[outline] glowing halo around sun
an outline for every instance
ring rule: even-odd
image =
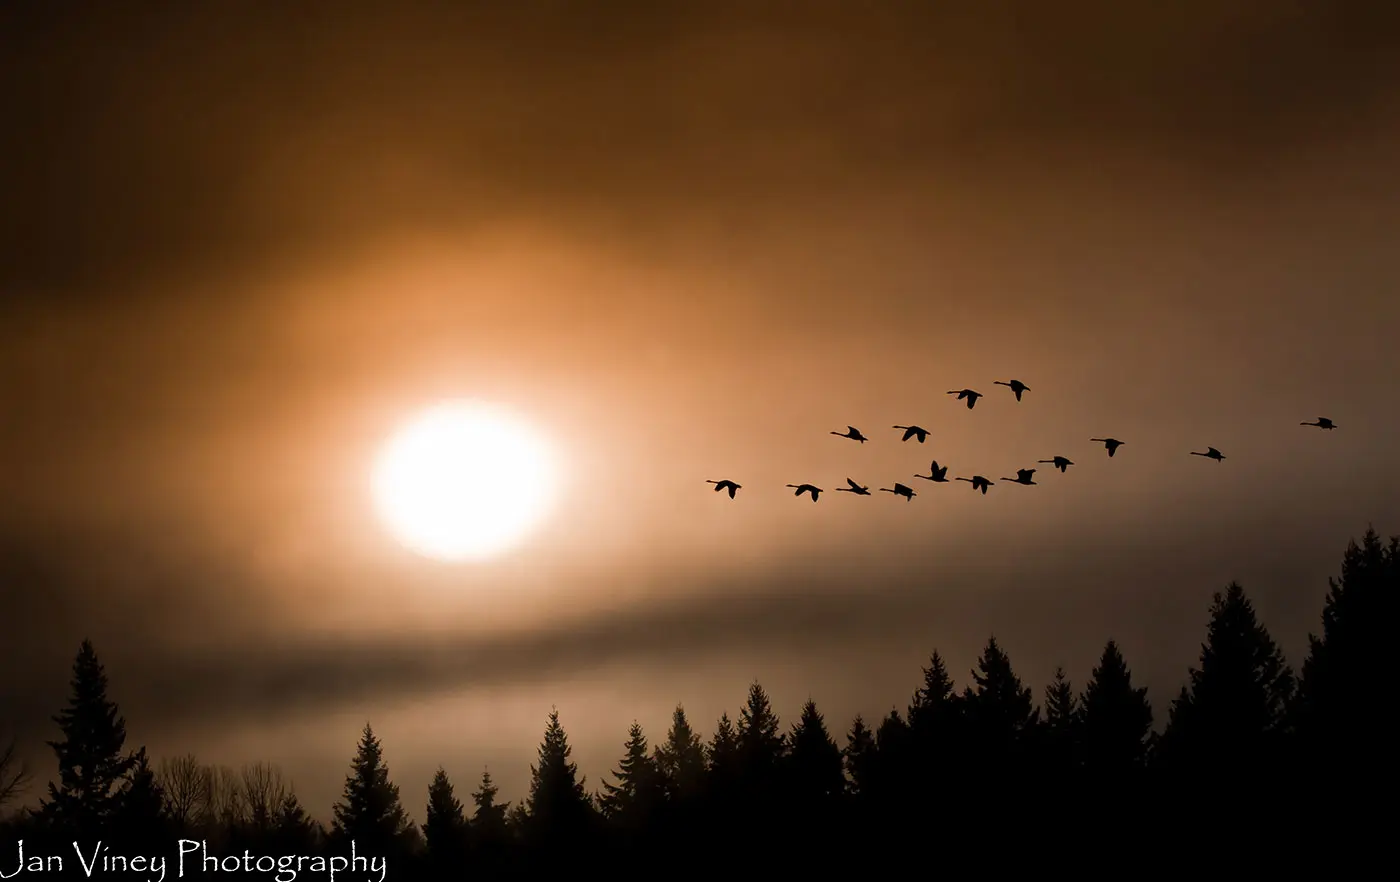
[[[546,517],[554,503],[559,477],[554,453],[537,430],[503,408],[471,400],[449,401],[424,411],[389,440],[374,465],[371,483],[375,506],[390,533],[407,548],[419,554],[442,561],[476,561],[499,555],[518,545]]]

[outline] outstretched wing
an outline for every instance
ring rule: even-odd
[[[856,482],[848,477],[847,480],[849,487],[854,490],[859,490],[863,488]]]

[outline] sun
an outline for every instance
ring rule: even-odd
[[[548,514],[557,491],[558,475],[554,454],[538,430],[503,408],[474,400],[447,401],[422,413],[388,441],[374,465],[371,484],[375,505],[388,530],[406,547],[422,555],[444,561],[480,560],[502,554],[522,541]]]

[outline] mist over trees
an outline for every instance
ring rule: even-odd
[[[840,872],[833,859],[984,866],[1021,858],[1048,865],[1117,849],[1268,849],[1316,853],[1338,836],[1354,851],[1381,822],[1396,776],[1383,653],[1400,577],[1400,536],[1385,543],[1370,529],[1359,542],[1349,543],[1300,667],[1290,667],[1240,585],[1232,583],[1212,598],[1200,653],[1161,722],[1116,642],[1107,640],[1086,682],[1076,685],[1060,670],[1041,688],[1022,682],[1008,653],[991,637],[961,685],[935,648],[905,708],[834,724],[811,699],[785,727],[761,683],[752,683],[735,717],[723,713],[707,737],[679,704],[665,733],[648,733],[635,721],[618,743],[618,759],[602,780],[591,782],[579,773],[559,709],[548,712],[527,795],[516,804],[501,800],[488,768],[466,785],[439,767],[415,825],[368,722],[359,734],[329,829],[311,819],[279,768],[258,762],[237,770],[204,764],[191,754],[150,760],[144,748],[127,745],[125,720],[108,696],[106,672],[88,640],[76,653],[68,701],[55,716],[58,773],[35,808],[11,813],[2,830],[30,843],[108,840],[169,852],[176,838],[203,839],[216,854],[301,855],[357,852],[387,856],[391,879],[527,878],[598,863],[606,870],[653,866],[631,862],[660,857],[678,874],[782,868]],[[0,810],[20,800],[31,781],[12,743],[0,741]],[[0,872],[10,868],[7,845],[0,849]]]

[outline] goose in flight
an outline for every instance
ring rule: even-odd
[[[1033,485],[1037,483],[1032,478],[1037,469],[1018,469],[1016,478],[1002,478],[1001,481],[1016,483],[1026,485]]]
[[[1315,422],[1303,422],[1299,425],[1308,426],[1312,426],[1328,430],[1332,430],[1337,427],[1330,418],[1322,417],[1318,417]]]
[[[1222,461],[1225,457],[1219,450],[1213,447],[1208,447],[1207,452],[1200,452],[1192,451],[1190,455],[1196,455],[1210,458],[1216,460],[1217,462]]]
[[[916,474],[914,477],[925,479],[934,482],[948,482],[946,475],[948,470],[947,466],[940,467],[935,459],[931,464],[929,475],[920,475]]]
[[[884,492],[890,492],[903,497],[910,502],[914,496],[917,495],[913,489],[901,483],[895,483],[894,488],[880,488]]]
[[[869,488],[859,484],[848,477],[847,479],[848,487],[841,487],[837,488],[837,492],[851,492],[857,495],[871,495]]]
[[[1062,473],[1066,472],[1068,466],[1074,465],[1074,463],[1065,457],[1061,456],[1056,456],[1051,459],[1038,461],[1040,463],[1048,463],[1059,469]]]
[[[1107,451],[1109,457],[1113,457],[1117,449],[1125,443],[1125,442],[1112,438],[1091,438],[1089,441],[1103,443]]]
[[[796,488],[793,496],[800,496],[806,493],[810,493],[813,503],[817,502],[819,494],[824,491],[820,488],[808,483],[804,483],[798,485],[788,484],[787,487],[792,488]]]
[[[975,405],[978,400],[983,394],[967,388],[960,390],[953,390],[946,393],[957,396],[958,400],[966,399],[968,409],[971,410]]]
[[[829,433],[840,437],[847,438],[863,443],[868,440],[859,430],[852,426],[848,426],[848,432],[842,433],[833,431]]]
[[[715,485],[714,490],[716,492],[727,490],[731,499],[735,498],[738,489],[742,489],[742,485],[739,485],[731,480],[726,479],[718,481],[710,480],[705,481]]]
[[[924,443],[929,433],[928,430],[916,425],[906,426],[901,426],[897,425],[892,428],[905,430],[901,440],[906,442],[913,438],[917,438],[918,443]]]
[[[1021,401],[1023,392],[1030,391],[1030,388],[1020,381],[1014,379],[1010,381],[994,381],[994,384],[1007,386],[1014,392],[1017,402]]]
[[[991,484],[990,480],[980,475],[976,475],[971,478],[960,477],[955,480],[971,482],[975,490],[980,490],[983,495],[985,495]]]

